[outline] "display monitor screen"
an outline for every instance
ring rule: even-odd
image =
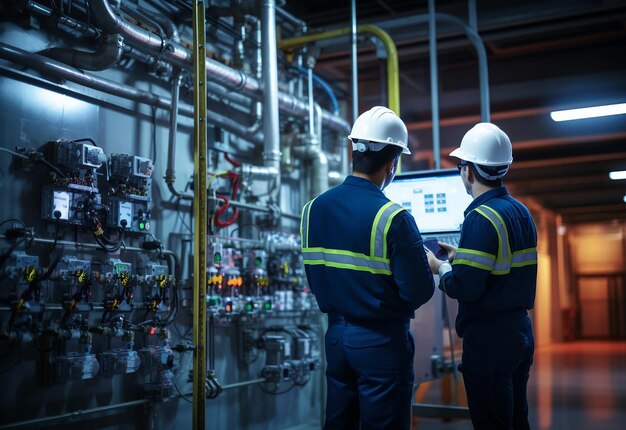
[[[464,218],[464,211],[473,199],[466,191],[457,169],[415,172],[398,174],[391,183],[384,190],[385,195],[392,201],[401,205],[413,215],[420,232],[425,233],[460,231]]]

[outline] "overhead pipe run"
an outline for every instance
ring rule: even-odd
[[[79,32],[88,37],[96,37],[100,35],[100,31],[93,26],[84,24],[72,18],[65,15],[61,16],[56,15],[51,9],[47,7],[30,0],[24,2],[23,8],[29,12],[48,19],[53,19],[56,23],[58,25],[66,29]]]
[[[154,33],[143,29],[128,22],[118,15],[106,0],[90,0],[90,6],[91,10],[101,26],[107,32],[121,34],[127,44],[136,48],[144,50],[166,61],[171,62],[187,70],[192,70],[192,54],[190,50],[174,40],[165,39]],[[206,58],[206,68],[208,78],[232,90],[248,93],[260,99],[263,95],[263,90],[258,80],[238,70],[233,69],[210,58]],[[306,118],[308,111],[305,103],[295,97],[285,93],[278,92],[278,108],[286,114],[301,118]],[[334,130],[347,133],[350,127],[346,121],[324,110],[323,121],[325,125]]]
[[[434,162],[434,169],[440,170],[440,154],[439,156],[440,140],[439,111],[439,97],[438,74],[437,51],[437,34],[436,27],[435,4],[435,0],[428,0],[429,20],[429,46],[430,68],[431,94],[431,105],[433,146]]]
[[[280,168],[280,150],[278,95],[278,75],[277,60],[276,37],[276,5],[275,0],[262,0],[261,5],[262,50],[263,100],[263,128],[265,139],[263,158],[265,166],[270,167]]]
[[[379,39],[383,44],[386,50],[387,56],[387,81],[388,107],[400,116],[398,58],[397,49],[392,39],[387,32],[375,26],[369,25],[357,25],[357,32],[369,34]],[[350,35],[352,30],[350,27],[319,33],[306,34],[302,36],[289,39],[281,40],[278,44],[278,48],[284,50],[294,50],[306,44],[317,41],[336,38]],[[349,132],[351,126],[348,125],[345,131]],[[324,123],[327,125],[325,119]]]
[[[80,69],[94,71],[98,71],[105,70],[116,65],[121,59],[124,53],[123,38],[119,35],[115,34],[106,36],[97,51],[92,52],[56,47],[43,50],[40,54],[47,57]]]
[[[450,23],[459,27],[463,30],[470,41],[473,45],[477,52],[479,71],[479,86],[481,110],[481,122],[490,122],[490,105],[489,84],[487,56],[486,50],[479,34],[472,28],[456,17],[447,14],[435,13],[435,19]],[[430,15],[419,15],[416,19],[417,23],[425,23],[429,21]]]
[[[112,95],[167,110],[171,109],[171,100],[167,98],[104,78],[81,71],[54,60],[0,42],[0,58],[34,69],[48,77],[69,81]],[[263,136],[242,126],[234,119],[212,112],[207,121],[229,132],[255,143],[263,142]],[[193,117],[193,108],[188,105],[179,105],[179,113],[189,117]]]

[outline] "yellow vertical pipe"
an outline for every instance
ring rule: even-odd
[[[399,69],[397,49],[392,39],[388,33],[378,27],[370,25],[359,25],[356,32],[370,34],[378,38],[384,44],[387,54],[387,81],[388,107],[400,116],[399,76]],[[278,48],[284,50],[292,50],[311,42],[336,38],[351,34],[351,27],[317,33],[312,33],[289,39],[282,40],[278,42]]]
[[[384,44],[387,54],[387,85],[388,107],[400,117],[399,65],[397,49],[390,35],[385,31],[376,26],[368,25],[359,25],[356,32],[370,34],[378,38]],[[289,39],[282,40],[278,42],[278,48],[284,50],[292,50],[308,43],[350,35],[353,30],[349,27],[320,33],[312,33]],[[401,163],[399,163],[397,172],[401,172]]]
[[[205,430],[206,374],[206,295],[207,203],[207,161],[206,104],[207,97],[206,82],[206,50],[205,46],[206,30],[205,5],[204,0],[194,0],[193,14],[194,62],[194,170],[195,174],[194,209],[194,255],[193,314],[193,341],[196,346],[193,358],[193,428],[199,430]]]

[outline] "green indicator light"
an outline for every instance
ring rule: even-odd
[[[145,224],[144,222],[140,222],[139,224],[139,228],[140,230],[144,230],[145,228]]]
[[[271,308],[271,303],[269,302],[265,302],[263,306],[264,310],[270,310]]]
[[[219,253],[215,253],[214,256],[214,263],[218,264],[221,263],[222,259],[221,254]]]
[[[255,260],[255,264],[256,266],[260,266],[262,262],[262,259],[260,257],[256,257]]]
[[[248,311],[252,311],[253,309],[253,305],[250,303],[249,303],[245,305],[245,310]]]

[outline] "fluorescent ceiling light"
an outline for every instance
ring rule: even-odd
[[[626,103],[622,103],[616,104],[581,108],[565,110],[551,112],[550,115],[553,120],[557,122],[564,121],[581,119],[598,117],[622,114],[626,114]]]
[[[619,180],[626,179],[626,171],[613,171],[609,173],[609,176],[611,180]]]

